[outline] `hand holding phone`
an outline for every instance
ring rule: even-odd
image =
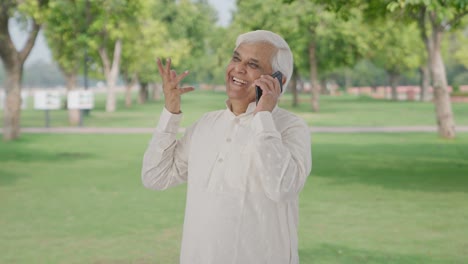
[[[281,92],[283,91],[282,75],[280,71],[277,71],[271,75],[274,79],[275,78],[279,81]],[[258,86],[256,86],[256,103],[258,104],[259,101],[262,95],[262,89]]]

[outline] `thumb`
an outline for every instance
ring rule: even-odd
[[[196,89],[193,87],[184,87],[179,89],[180,91],[180,93],[181,95],[192,91]]]

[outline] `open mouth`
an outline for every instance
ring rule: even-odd
[[[248,82],[244,80],[234,77],[232,77],[232,79],[233,83],[239,86],[246,85]]]

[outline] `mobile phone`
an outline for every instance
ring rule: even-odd
[[[282,74],[280,71],[277,71],[271,75],[273,77],[277,79],[278,79],[280,86],[281,92],[283,91]],[[258,104],[259,101],[262,95],[262,89],[258,86],[256,86],[256,103]]]

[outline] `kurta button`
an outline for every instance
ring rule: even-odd
[[[226,140],[227,142],[231,142],[233,140],[231,138],[227,138]]]
[[[223,161],[223,158],[219,158],[218,161],[220,163],[224,162]]]

